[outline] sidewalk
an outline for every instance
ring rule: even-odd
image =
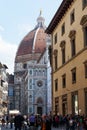
[[[7,127],[5,123],[5,126],[2,126],[1,122],[0,124],[0,130],[10,130],[14,130],[14,126],[12,129],[10,129],[10,125],[9,123]]]

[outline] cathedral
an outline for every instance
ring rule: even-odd
[[[52,104],[51,98],[52,100],[51,83],[51,69],[49,57],[49,47],[51,44],[51,36],[45,33],[46,28],[45,23],[44,25],[45,20],[42,16],[42,13],[40,12],[39,16],[37,19],[37,24],[34,29],[27,34],[20,43],[16,53],[15,59],[14,72],[14,103],[15,109],[19,110],[22,114],[32,114],[30,113],[39,114],[50,113],[52,109]]]

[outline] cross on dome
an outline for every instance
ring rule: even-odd
[[[44,21],[46,20],[41,16],[42,14],[42,10],[40,10],[40,13],[38,19],[37,17],[37,22],[36,29],[37,27],[41,27],[45,28]]]
[[[40,17],[42,14],[42,10],[40,10]]]

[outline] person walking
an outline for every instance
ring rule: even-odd
[[[24,119],[24,118],[21,114],[20,112],[19,114],[15,116],[14,121],[15,130],[21,130]]]
[[[30,130],[34,130],[35,128],[35,115],[33,114],[31,114],[29,118],[30,126]]]
[[[12,114],[10,117],[10,129],[14,128],[13,127],[14,120],[14,116]]]
[[[87,130],[87,115],[84,119],[84,126],[85,130]]]
[[[43,114],[42,116],[41,129],[42,130],[46,130],[46,114]]]
[[[50,118],[48,114],[46,117],[46,130],[51,130],[52,123]]]
[[[3,128],[5,125],[5,121],[6,123],[5,118],[4,116],[3,116],[1,121]]]
[[[6,114],[6,128],[8,128],[9,118],[8,114],[7,116]]]

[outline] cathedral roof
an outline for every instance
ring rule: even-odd
[[[44,21],[45,21],[43,17],[41,15],[41,11],[40,14],[38,18],[37,19],[37,24],[34,29],[27,34],[20,43],[20,44],[17,51],[15,60],[17,63],[19,58],[17,57],[21,57],[25,56],[26,58],[26,55],[33,54],[38,54],[38,55],[42,53],[43,53],[43,52],[46,47],[46,36],[47,34],[45,32],[46,26],[45,28]],[[28,58],[27,56],[27,60],[30,60],[29,56]]]

